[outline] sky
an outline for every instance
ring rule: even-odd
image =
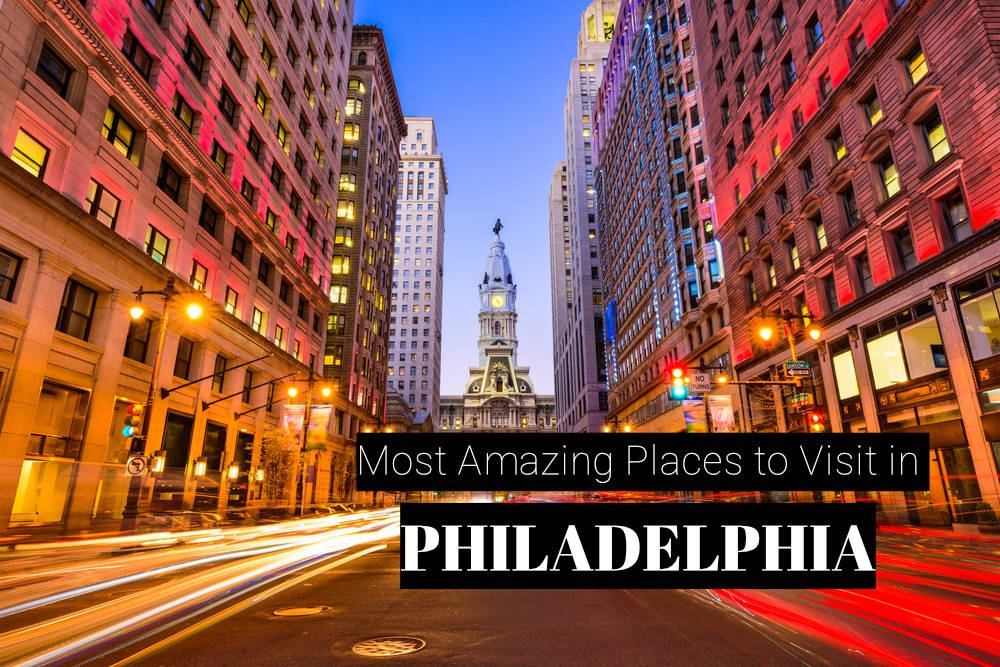
[[[571,61],[576,55],[576,41],[587,0],[545,0],[533,3],[529,11],[509,3],[457,0],[355,0],[355,24],[377,25],[383,30],[404,115],[434,117],[450,191],[446,197],[443,301],[442,394],[462,394],[470,365],[478,363],[478,281],[481,277],[496,217],[504,222],[502,235],[518,289],[518,364],[529,365],[537,393],[553,393],[551,313],[548,224],[548,195],[553,169],[565,156],[563,108]]]

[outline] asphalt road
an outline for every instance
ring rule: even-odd
[[[170,666],[380,664],[461,665],[579,665],[602,664],[657,665],[724,665],[857,664],[857,657],[777,626],[755,619],[685,591],[657,590],[601,590],[587,591],[535,590],[399,590],[399,542],[311,578],[241,613],[191,635],[145,659],[138,664]],[[374,637],[411,636],[427,642],[420,651],[394,657],[361,657],[351,650],[355,644]],[[332,609],[322,614],[291,618],[274,616],[276,608],[325,605]]]

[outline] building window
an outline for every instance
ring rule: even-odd
[[[975,361],[1000,355],[1000,290],[1000,273],[992,271],[987,274],[956,287],[956,294],[959,302],[971,357]]]
[[[821,25],[816,14],[813,15],[806,24],[806,28],[807,44],[809,48],[809,53],[812,54],[822,45],[824,39]]]
[[[266,335],[266,313],[258,307],[253,308],[251,325],[254,331],[262,335]]]
[[[754,305],[758,302],[758,297],[755,282],[752,275],[750,275],[745,278],[745,291],[748,304]]]
[[[162,22],[166,1],[167,0],[142,0],[142,4],[155,16],[158,22]]]
[[[252,206],[256,196],[256,187],[245,177],[241,181],[240,193],[247,202]]]
[[[850,344],[847,342],[847,348],[835,353],[831,352],[831,357],[839,399],[843,400],[859,396],[860,393],[855,370]]]
[[[193,288],[199,291],[205,291],[207,284],[207,268],[196,260],[192,264],[192,268],[189,281]]]
[[[183,50],[183,57],[185,62],[191,70],[195,77],[200,80],[204,71],[205,55],[192,36],[189,33],[185,38]]]
[[[762,122],[765,121],[773,114],[774,108],[773,100],[769,86],[765,86],[760,96],[761,104]]]
[[[900,177],[896,167],[891,153],[889,153],[877,162],[877,167],[882,191],[883,199],[886,200],[896,195],[901,189]]]
[[[237,103],[228,89],[224,86],[220,88],[220,95],[217,105],[223,116],[231,126],[236,127],[236,123]]]
[[[148,51],[140,44],[135,36],[130,30],[126,30],[123,40],[122,52],[137,71],[143,78],[148,81],[151,74],[152,64],[153,60]]]
[[[925,56],[919,43],[907,55],[904,60],[907,69],[907,73],[910,83],[914,86],[928,74],[928,69]]]
[[[140,363],[145,363],[148,350],[148,345],[152,328],[152,320],[144,317],[137,320],[131,320],[129,324],[123,356]]]
[[[820,279],[823,294],[826,300],[827,308],[827,312],[834,312],[839,308],[839,304],[834,275],[832,272]]]
[[[179,204],[182,182],[182,178],[178,170],[165,158],[161,160],[157,183],[158,188],[170,197],[169,198]]]
[[[858,28],[849,38],[850,50],[854,60],[857,61],[864,53],[867,49],[867,42],[862,28]]]
[[[195,119],[195,113],[193,109],[184,99],[179,93],[175,93],[172,105],[172,110],[174,114],[189,133],[193,131],[193,127]]]
[[[792,272],[800,270],[801,265],[799,252],[796,241],[792,238],[786,242],[789,257],[789,261]]]
[[[245,58],[244,54],[231,34],[229,40],[227,50],[227,58],[233,66],[237,73],[241,72],[243,64]]]
[[[345,105],[345,114],[349,116],[360,116],[362,112],[363,106],[361,99],[347,99]]]
[[[285,329],[280,325],[276,324],[274,332],[274,345],[284,350],[284,345]]]
[[[848,155],[842,132],[841,131],[839,126],[829,138],[829,140],[833,156],[833,161],[838,162]]]
[[[248,249],[250,245],[248,238],[237,230],[235,230],[231,250],[231,255],[239,262],[245,266],[249,266],[249,254]]]
[[[84,340],[88,340],[97,298],[96,291],[70,278],[66,284],[57,320],[56,330],[66,334]]]
[[[0,299],[7,301],[13,301],[14,291],[16,287],[22,261],[22,258],[0,247]]]
[[[173,376],[182,379],[189,379],[192,365],[194,348],[194,342],[182,336],[178,342],[177,350],[173,372]]]
[[[939,372],[948,367],[936,319],[932,316],[921,321],[880,336],[877,335],[867,340],[866,345],[875,389],[881,389]]]
[[[148,225],[146,234],[144,248],[145,253],[151,257],[157,263],[163,265],[166,261],[170,243],[170,239],[152,225]]]
[[[200,227],[210,234],[213,238],[218,239],[219,225],[221,214],[207,199],[203,199],[199,216],[198,223]]]
[[[114,229],[116,225],[121,200],[113,195],[101,184],[92,178],[90,181],[88,195],[86,200],[88,213],[109,228]]]
[[[258,270],[257,277],[260,284],[270,289],[272,288],[271,284],[273,273],[273,264],[265,257],[261,255],[258,262]]]
[[[921,131],[932,162],[936,163],[948,155],[951,151],[943,123],[938,113],[936,111],[921,123]]]
[[[35,71],[38,76],[61,97],[66,98],[73,71],[65,61],[50,48],[48,44],[44,44],[41,50]]]
[[[239,295],[237,291],[228,285],[226,288],[224,307],[226,312],[239,317],[238,307]]]
[[[350,257],[345,255],[335,255],[332,260],[331,267],[331,275],[346,275],[350,273]]]
[[[209,0],[195,0],[196,8],[210,26],[213,15],[214,17],[215,5]]]
[[[780,40],[787,31],[788,27],[786,16],[783,8],[780,3],[772,15],[772,18],[776,40],[776,41]]]
[[[228,361],[223,355],[218,354],[215,359],[211,387],[211,391],[214,393],[222,393],[224,386],[224,380],[227,367]]]
[[[914,268],[917,264],[917,258],[913,241],[912,234],[908,225],[904,223],[900,228],[892,232],[892,239],[895,250],[900,266],[904,271],[908,271]]]
[[[776,287],[778,283],[775,265],[772,259],[768,259],[764,261],[765,269],[769,284],[772,289]]]
[[[139,152],[136,145],[136,131],[113,106],[107,106],[101,135],[106,139],[123,155],[137,166],[139,162]]]
[[[228,163],[229,155],[216,140],[213,143],[210,158],[223,173],[225,173]]]
[[[828,71],[824,71],[818,78],[818,82],[820,97],[823,101],[829,98],[833,91],[832,81]]]
[[[827,247],[828,243],[824,222],[821,216],[817,215],[812,221],[815,240],[816,239],[817,251],[822,251]]]
[[[255,104],[262,115],[266,118],[269,105],[270,99],[262,85],[259,82],[256,86],[254,98],[255,100]]]
[[[356,192],[356,176],[352,174],[340,174],[339,190],[343,192]]]
[[[862,103],[869,127],[874,127],[877,123],[881,121],[884,115],[881,105],[876,93],[872,92]]]
[[[739,248],[742,256],[749,252],[750,246],[749,240],[746,230],[741,230],[738,234]]]
[[[797,79],[797,72],[791,51],[789,51],[783,59],[782,62],[782,72],[784,85],[786,91],[794,84]]]
[[[854,257],[854,266],[858,285],[862,294],[869,294],[874,288],[874,283],[869,258],[867,252],[862,252]]]
[[[28,133],[23,130],[19,130],[15,140],[11,155],[12,161],[37,178],[44,178],[50,152],[49,149]]]
[[[853,187],[849,186],[839,196],[841,200],[845,216],[847,227],[851,228],[858,224],[860,218],[858,206]]]
[[[942,199],[940,203],[943,218],[949,234],[953,242],[957,243],[971,236],[973,231],[964,199],[961,192],[957,190]]]
[[[806,191],[811,190],[816,184],[815,174],[810,160],[808,160],[800,166],[800,172],[802,175],[804,187]]]

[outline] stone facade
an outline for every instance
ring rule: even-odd
[[[443,158],[438,149],[434,120],[426,117],[406,117],[406,134],[400,142],[401,158],[397,186],[393,283],[393,298],[390,317],[389,384],[416,411],[429,413],[434,421],[439,413],[441,370],[441,339],[445,205],[447,182]]]
[[[785,339],[766,347],[754,334],[780,310],[815,316],[825,332],[817,344],[793,330],[800,356],[810,361],[815,381],[811,389],[835,432],[917,431],[931,433],[931,492],[924,494],[875,494],[886,510],[928,524],[991,521],[1000,501],[998,476],[1000,327],[995,291],[1000,253],[1000,174],[994,169],[1000,138],[1000,69],[997,56],[1000,22],[987,3],[976,0],[856,0],[852,3],[828,0],[805,3],[756,2],[758,13],[700,4],[696,17],[705,94],[716,97],[707,119],[731,309],[736,369],[743,380],[765,377],[789,355]],[[802,430],[802,419],[779,397],[750,393],[744,403],[753,430]]]
[[[284,387],[320,370],[333,228],[328,215],[340,169],[333,157],[340,142],[351,21],[349,8],[337,3],[304,15],[295,2],[165,3],[155,0],[124,8],[99,0],[86,3],[15,0],[2,4],[3,64],[0,80],[0,181],[5,203],[0,230],[0,263],[3,267],[0,333],[0,525],[21,528],[42,524],[77,530],[118,522],[125,501],[127,441],[120,435],[126,403],[145,400],[162,301],[147,296],[145,316],[130,325],[129,310],[136,288],[161,289],[172,276],[182,292],[165,332],[159,384],[169,390],[205,377],[154,402],[145,452],[167,450],[165,474],[143,479],[141,509],[221,509],[255,501],[260,434],[276,425]],[[346,401],[339,401],[340,429],[318,463],[316,499],[343,498],[356,421]],[[187,299],[199,299],[205,315],[192,323],[178,306]],[[206,458],[206,475],[194,475],[194,461]],[[232,462],[240,468],[235,479],[222,479]]]
[[[566,288],[556,285],[553,293],[554,307],[560,310],[553,319],[553,353],[557,406],[560,417],[559,429],[563,431],[597,432],[601,430],[607,408],[607,371],[604,351],[603,300],[598,252],[595,182],[596,162],[593,133],[597,89],[600,85],[619,7],[619,0],[593,0],[582,14],[577,57],[571,61],[564,108],[566,140],[565,211],[550,211],[550,233],[555,241],[562,239],[568,254],[553,255],[551,271],[556,279],[566,278]]]

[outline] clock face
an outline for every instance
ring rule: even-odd
[[[490,301],[492,307],[497,308],[502,308],[505,303],[505,298],[503,294],[493,294]]]

